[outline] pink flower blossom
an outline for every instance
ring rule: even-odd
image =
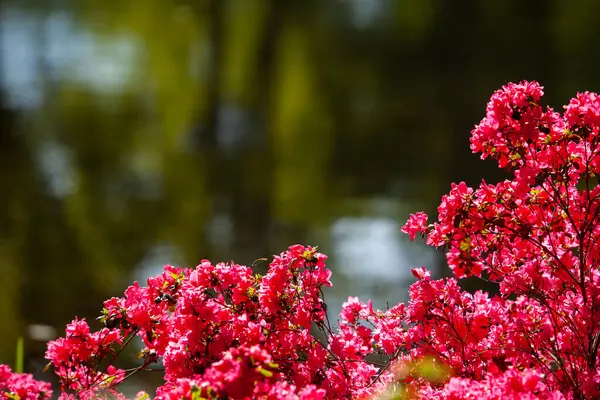
[[[402,227],[402,231],[410,236],[410,240],[412,241],[415,239],[416,235],[425,232],[427,229],[427,216],[424,212],[419,212],[415,214],[411,214],[407,223]]]

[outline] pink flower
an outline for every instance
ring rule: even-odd
[[[421,268],[415,268],[411,269],[411,273],[417,278],[421,280],[428,280],[430,277],[430,272],[423,267],[419,267]]]
[[[38,381],[30,374],[12,372],[8,366],[4,365],[0,365],[0,398],[29,400],[50,399],[52,395],[51,385],[49,383]]]
[[[411,214],[408,221],[401,229],[402,232],[407,234],[410,236],[410,240],[413,241],[417,234],[425,232],[427,229],[427,215],[422,212],[418,212],[415,214]]]

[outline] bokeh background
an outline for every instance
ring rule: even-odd
[[[404,299],[411,280],[410,268],[424,265],[444,275],[443,256],[417,243],[409,243],[399,230],[409,213],[424,209],[432,213],[452,181],[502,180],[504,173],[469,152],[469,131],[483,116],[487,98],[504,83],[524,79],[539,80],[546,88],[546,102],[559,109],[577,90],[600,90],[599,58],[600,1],[584,1],[288,0],[0,0],[0,362],[12,363],[17,337],[25,337],[28,371],[41,371],[45,340],[64,333],[63,325],[77,315],[93,320],[99,313],[103,299],[120,294],[128,284],[157,272],[166,263],[193,267],[204,258],[249,264],[298,242],[317,245],[330,256],[335,287],[326,293],[333,314],[350,294],[373,299],[378,308]],[[152,377],[142,376],[136,385],[151,385]]]

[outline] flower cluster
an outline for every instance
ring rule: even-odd
[[[522,371],[518,371],[511,369],[503,373],[497,374],[488,374],[480,380],[475,380],[463,378],[452,378],[445,386],[442,391],[441,395],[439,395],[429,388],[423,390],[418,394],[423,398],[433,398],[437,397],[446,400],[490,400],[494,399],[511,400],[560,400],[566,398],[559,392],[550,392],[543,381],[543,375],[537,371],[526,369]]]
[[[381,367],[399,355],[399,345],[403,340],[400,327],[405,307],[375,313],[370,307],[356,309],[357,299],[344,305],[343,325],[335,332],[329,324],[322,288],[330,285],[331,272],[325,267],[326,256],[315,248],[296,245],[274,258],[265,276],[253,275],[251,268],[235,264],[213,264],[205,260],[193,270],[167,266],[161,275],[148,279],[147,287],[135,283],[126,290],[124,297],[108,299],[100,319],[106,327],[92,333],[84,320],[76,320],[67,326],[67,336],[50,342],[46,355],[60,379],[63,392],[89,398],[114,387],[131,374],[149,368],[159,360],[164,364],[165,384],[157,390],[156,399],[205,398],[224,398],[311,399],[365,397],[382,388]],[[143,361],[141,367],[129,372],[114,368],[113,361],[134,336],[140,336],[145,346],[139,355]],[[368,319],[374,329],[357,324],[360,318]],[[368,361],[367,356],[379,355],[378,363]],[[312,328],[322,332],[313,336]]]
[[[543,87],[532,81],[506,85],[491,97],[485,118],[472,131],[470,147],[512,174],[511,178],[493,185],[483,182],[475,189],[462,182],[453,185],[438,207],[438,219],[430,225],[425,213],[412,214],[402,230],[413,240],[422,235],[429,246],[444,249],[453,277],[435,281],[424,267],[411,270],[417,281],[409,288],[410,302],[375,311],[370,303],[351,297],[343,304],[337,329],[330,325],[322,289],[330,284],[331,273],[325,266],[326,257],[315,248],[296,245],[274,257],[265,276],[255,275],[248,266],[203,261],[194,270],[167,266],[161,275],[148,279],[146,287],[134,282],[122,297],[106,300],[101,318],[104,328],[92,332],[86,321],[76,319],[67,326],[66,336],[49,343],[46,355],[59,378],[64,399],[104,396],[120,397],[115,387],[133,374],[163,362],[165,383],[156,391],[156,399],[363,399],[377,397],[444,399],[600,399],[600,221],[600,99],[594,93],[581,93],[566,106],[563,115],[541,105]],[[0,388],[14,398],[25,398],[28,389],[48,398],[50,388],[0,366]],[[141,366],[128,371],[115,368],[115,360],[136,335],[142,339]],[[459,280],[475,276],[497,286],[497,295],[461,290]]]
[[[43,382],[35,380],[31,374],[18,373],[12,372],[8,366],[4,365],[0,365],[0,399],[12,399],[31,400],[50,399],[52,396],[51,384]]]
[[[600,337],[600,187],[597,176],[600,171],[600,102],[594,93],[581,93],[566,106],[563,115],[541,105],[542,89],[537,83],[508,84],[493,95],[488,105],[486,117],[472,131],[471,148],[483,158],[492,158],[513,174],[513,178],[494,185],[482,182],[477,189],[469,187],[463,182],[452,185],[450,193],[442,198],[437,221],[429,226],[423,213],[412,215],[403,230],[413,238],[418,234],[425,236],[428,245],[447,249],[446,258],[455,278],[477,276],[497,284],[501,296],[491,298],[480,292],[470,295],[459,291],[456,280],[436,281],[421,280],[411,288],[410,314],[420,335],[417,353],[430,352],[449,365],[461,380],[453,380],[453,385],[470,386],[475,394],[484,387],[497,384],[495,376],[503,383],[509,372],[532,370],[549,391],[558,391],[571,398],[595,398],[600,395],[600,364],[598,360]],[[465,383],[465,379],[480,381],[479,386]]]

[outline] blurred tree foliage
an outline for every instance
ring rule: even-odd
[[[345,1],[219,0],[0,0],[3,19],[16,15],[34,20],[36,87],[40,99],[34,106],[14,105],[9,70],[0,71],[0,245],[0,361],[11,359],[16,336],[29,324],[38,322],[60,327],[75,315],[95,317],[104,298],[119,293],[130,280],[132,270],[152,248],[165,242],[177,248],[182,264],[193,265],[202,258],[232,259],[245,263],[311,237],[312,233],[328,226],[336,216],[363,213],[363,201],[379,197],[400,199],[415,210],[425,207],[431,212],[450,181],[463,179],[474,185],[483,177],[492,181],[503,175],[469,153],[468,132],[483,115],[485,103],[492,91],[508,80],[535,79],[546,85],[549,102],[557,107],[577,90],[599,90],[600,78],[596,71],[597,1],[517,1],[349,0]],[[50,34],[57,21],[71,28],[63,49],[73,47],[70,58],[58,62],[49,56],[54,45]],[[0,60],[12,57],[21,44],[4,38]]]

